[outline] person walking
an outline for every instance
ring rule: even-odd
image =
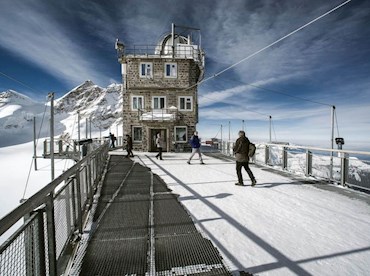
[[[111,142],[110,146],[111,148],[115,148],[115,142],[116,138],[110,131],[109,135]]]
[[[133,144],[132,139],[128,133],[126,136],[126,147],[127,153],[126,157],[128,158],[130,157],[134,157],[132,150],[133,148]]]
[[[160,133],[157,133],[156,143],[156,147],[157,147],[159,152],[156,156],[157,159],[160,158],[160,160],[163,160],[162,156],[163,144],[163,140]]]
[[[198,153],[200,162],[202,164],[204,164],[202,157],[202,155],[200,149],[201,143],[200,145],[200,140],[198,136],[198,132],[196,130],[191,138],[189,142],[192,148],[192,153],[190,157],[187,162],[189,164],[191,164],[191,160],[194,156],[197,152]]]
[[[245,132],[241,130],[238,134],[239,134],[239,138],[237,139],[235,144],[233,148],[234,154],[235,152],[236,164],[236,171],[238,179],[238,182],[234,184],[237,185],[244,185],[243,180],[242,173],[241,171],[243,167],[247,172],[252,182],[251,187],[252,185],[252,187],[256,185],[256,180],[250,168],[249,167],[249,149],[250,143],[249,139],[245,136]]]

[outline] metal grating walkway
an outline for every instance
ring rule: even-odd
[[[93,221],[94,227],[82,263],[80,275],[198,275],[231,275],[226,268],[218,251],[209,240],[203,237],[197,230],[189,215],[159,176],[152,174],[149,169],[121,156],[112,155],[110,160]]]

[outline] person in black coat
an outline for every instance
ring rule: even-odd
[[[131,136],[127,134],[126,137],[126,147],[127,153],[126,157],[128,158],[129,157],[134,157],[132,150],[133,146],[132,138],[130,137]]]
[[[240,132],[239,130],[239,138],[237,139],[235,144],[233,150],[235,154],[236,162],[236,169],[238,180],[238,182],[234,184],[237,185],[244,185],[243,180],[242,173],[241,171],[243,167],[247,172],[252,182],[252,187],[256,185],[256,180],[250,168],[249,167],[249,147],[250,143],[249,139],[245,136],[245,132],[241,130]]]
[[[115,134],[109,133],[109,135],[111,142],[111,146],[110,144],[111,148],[115,148],[115,143],[116,137],[113,135]]]

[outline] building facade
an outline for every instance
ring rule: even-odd
[[[204,55],[199,45],[192,44],[190,37],[179,36],[173,32],[164,37],[157,46],[135,47],[131,49],[125,49],[122,43],[117,42],[116,47],[119,54],[119,61],[122,67],[123,91],[123,131],[124,135],[128,134],[132,136],[134,151],[157,151],[155,141],[157,134],[161,133],[164,143],[163,151],[185,151],[189,149],[188,140],[196,129],[198,121],[198,107],[197,84],[204,75]]]

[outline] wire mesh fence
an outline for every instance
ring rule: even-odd
[[[370,190],[370,152],[351,151],[295,146],[287,144],[257,144],[255,154],[250,161],[259,164],[266,165],[292,173],[299,176],[308,176],[333,182],[365,190]],[[233,156],[233,142],[227,142],[225,141],[221,143],[221,152],[228,156]]]
[[[72,241],[75,236],[81,234],[83,216],[88,210],[85,206],[91,206],[92,192],[99,182],[108,157],[108,144],[106,143],[95,151],[84,158],[18,207],[0,220],[0,236],[11,231],[15,232],[0,246],[0,275],[53,275],[62,274],[67,256],[71,250],[73,245]],[[17,229],[13,230],[23,219],[24,221]]]

